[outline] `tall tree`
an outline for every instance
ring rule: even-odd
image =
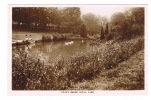
[[[138,8],[134,8],[130,9],[132,10],[132,13],[133,21],[138,24],[144,24],[144,16],[145,18],[144,13],[144,8],[142,7],[136,7]]]
[[[100,21],[101,17],[99,15],[99,17],[91,13],[88,13],[84,15],[83,14],[82,19],[83,22],[86,26],[86,28],[90,35],[91,33],[91,35],[98,34],[100,32],[101,28],[101,19]]]
[[[105,36],[109,34],[108,22],[106,25],[105,32]]]
[[[101,30],[101,32],[100,39],[104,39],[105,38],[104,34],[104,30],[102,25]]]
[[[76,33],[80,30],[78,30],[79,27],[82,23],[80,16],[81,16],[81,12],[79,7],[67,7],[61,10],[61,18],[62,22],[61,22],[63,26],[64,26],[68,27],[69,31],[74,32],[72,33]]]
[[[122,26],[123,25],[125,21],[125,17],[123,13],[121,12],[118,12],[114,13],[111,17],[111,22],[112,26],[117,26],[115,25]]]

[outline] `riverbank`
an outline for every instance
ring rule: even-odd
[[[79,53],[72,57],[68,60],[64,60],[63,56],[53,62],[53,58],[43,58],[43,61],[41,57],[45,57],[43,54],[38,51],[35,50],[30,52],[26,52],[22,51],[23,52],[16,51],[18,52],[13,52],[12,59],[12,69],[13,75],[12,80],[13,85],[12,86],[13,90],[23,90],[21,89],[30,90],[64,90],[72,88],[77,84],[84,81],[85,80],[92,80],[99,74],[114,69],[120,63],[127,60],[127,59],[140,50],[144,49],[144,38],[142,37],[137,37],[135,38],[130,40],[116,41],[111,40],[104,43],[95,47],[95,48],[92,52],[90,49],[85,52],[83,52]],[[49,63],[45,63],[46,59]]]
[[[120,63],[113,69],[108,70],[99,74],[96,76],[91,80],[83,80],[83,81],[76,84],[71,88],[68,89],[71,90],[144,90],[145,86],[144,85],[144,78],[145,80],[144,73],[144,50],[141,50],[139,51],[128,59],[127,60]]]
[[[91,40],[93,39],[89,37],[84,37],[86,38],[79,36],[81,35],[75,35],[71,33],[52,33],[54,32],[50,33],[43,33],[27,32],[15,32],[17,31],[13,32],[12,37],[12,45],[19,45],[17,44],[22,45],[28,44],[24,42],[27,41],[27,38],[31,38],[34,42],[31,43],[35,43],[44,42],[61,41],[67,40],[71,41],[76,40],[82,40],[80,41],[84,40],[88,40],[92,39]],[[30,45],[30,42],[29,43]]]

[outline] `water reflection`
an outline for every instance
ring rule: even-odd
[[[14,48],[14,50],[17,49],[28,51],[31,51],[38,50],[38,51],[43,53],[51,58],[57,58],[59,55],[64,57],[65,59],[72,58],[70,57],[80,52],[86,52],[92,48],[93,47],[89,47],[91,46],[89,45],[91,41],[89,40],[80,41],[82,40],[76,40],[78,41],[63,41],[59,42],[61,41],[51,42],[39,43],[35,43],[28,45],[19,46]],[[70,43],[70,45],[66,45],[66,43]]]

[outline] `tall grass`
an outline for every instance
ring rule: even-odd
[[[59,58],[55,60],[49,58],[45,55],[40,52],[36,51],[29,52],[19,51],[14,51],[12,57],[12,89],[15,90],[45,90],[62,90],[67,89],[71,87],[77,82],[79,82],[86,79],[93,79],[94,76],[98,73],[100,73],[104,71],[104,70],[108,70],[115,67],[118,63],[125,60],[133,54],[138,51],[144,48],[144,39],[141,37],[137,37],[137,38],[125,41],[118,42],[112,40],[105,43],[95,48],[95,50],[88,50],[88,52],[82,52],[75,55],[70,58],[70,59],[66,60],[62,57],[57,57]]]

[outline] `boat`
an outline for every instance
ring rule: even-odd
[[[29,35],[26,35],[24,40],[14,40],[12,41],[12,45],[26,45],[30,44],[35,43],[35,40],[32,39],[31,34],[30,37],[26,37]]]

